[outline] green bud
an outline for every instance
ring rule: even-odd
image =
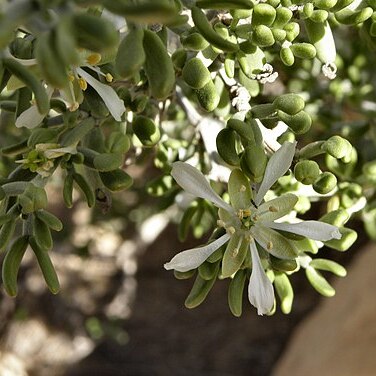
[[[342,209],[338,209],[327,213],[320,218],[320,221],[331,224],[335,226],[340,227],[342,226],[349,220],[350,216],[346,210]]]
[[[294,64],[295,60],[294,55],[292,51],[289,47],[282,47],[280,51],[280,57],[283,64],[287,66],[291,66]]]
[[[134,133],[143,145],[147,147],[151,147],[157,144],[160,139],[160,133],[159,128],[152,119],[145,116],[139,115],[134,120],[132,124],[132,128]]]
[[[216,140],[216,144],[218,152],[224,161],[230,165],[234,166],[238,166],[240,162],[236,149],[236,134],[234,130],[227,128],[220,130],[217,136]]]
[[[338,0],[313,0],[313,3],[316,8],[328,10],[332,8],[336,5]]]
[[[199,51],[203,50],[209,46],[209,44],[206,40],[200,33],[195,32],[181,39],[181,40],[183,47],[187,50]]]
[[[276,108],[277,109],[282,111],[289,115],[295,115],[304,109],[305,105],[305,103],[302,97],[296,94],[290,93],[292,94],[286,94],[278,96],[274,101],[273,104]]]
[[[209,71],[202,62],[199,58],[191,58],[185,65],[182,72],[182,76],[185,81],[188,85],[194,89],[201,89],[211,80],[211,76]]]
[[[345,228],[344,227],[339,229],[340,232],[342,236],[341,239],[333,239],[323,243],[328,247],[334,249],[338,251],[345,251],[349,249],[354,243],[357,239],[357,235],[356,231],[352,230],[353,229]]]
[[[293,289],[289,280],[289,279],[286,274],[282,273],[275,273],[274,285],[281,302],[281,309],[284,314],[289,314],[291,311],[294,295]]]
[[[308,266],[306,270],[306,276],[309,281],[316,291],[320,293],[322,295],[327,297],[331,297],[335,295],[335,291],[334,289],[321,274],[321,273],[317,271],[312,267]]]
[[[279,42],[283,42],[286,38],[287,33],[286,32],[286,31],[282,29],[278,29],[274,28],[272,30],[273,35],[275,40]]]
[[[336,187],[337,183],[337,179],[333,173],[329,172],[325,172],[321,174],[320,174],[318,178],[316,180],[313,185],[313,189],[317,192],[321,194],[326,194],[330,192]]]
[[[252,20],[252,25],[257,26],[255,25],[260,25],[271,26],[273,23],[276,17],[276,10],[271,5],[264,3],[258,3],[253,7]]]
[[[327,11],[325,10],[314,10],[309,18],[312,21],[316,23],[323,23],[327,20],[329,15]]]
[[[312,44],[308,43],[296,43],[289,47],[293,51],[294,56],[303,59],[313,59],[316,55],[316,50],[314,46]]]
[[[307,18],[311,17],[312,14],[314,10],[314,5],[311,3],[306,3],[303,8],[303,12],[304,14]]]
[[[200,89],[196,90],[196,93],[198,101],[202,108],[208,112],[210,112],[217,108],[218,105],[220,101],[220,96],[217,92],[216,88],[212,80],[210,80],[207,84]]]
[[[245,19],[251,16],[252,14],[252,9],[234,9],[230,11],[230,13],[234,19]]]
[[[318,164],[314,161],[308,160],[304,160],[306,161],[301,161],[296,164],[294,168],[294,174],[296,179],[302,183],[306,185],[308,185],[313,184],[320,174],[320,170]]]
[[[60,231],[63,229],[63,225],[59,218],[56,217],[56,216],[49,212],[45,210],[39,210],[35,212],[35,214],[38,218],[39,219],[44,222],[47,226],[55,231]]]
[[[366,7],[360,10],[356,11],[354,11],[349,9],[345,9],[341,10],[340,11],[335,13],[335,17],[338,22],[342,24],[351,25],[356,25],[360,23],[362,23],[369,19],[372,15],[374,11],[371,7]]]
[[[309,265],[314,268],[318,270],[328,271],[331,272],[336,275],[341,277],[345,277],[347,273],[345,268],[341,265],[331,260],[317,258],[317,259],[312,260]]]
[[[300,32],[300,28],[299,24],[295,22],[291,22],[284,27],[284,29],[286,32],[287,33],[286,38],[287,41],[291,42],[298,36]]]
[[[330,155],[335,158],[339,159],[343,158],[350,153],[351,153],[352,147],[352,146],[349,141],[348,141],[340,136],[335,135],[331,137],[323,144],[321,148]]]
[[[284,112],[279,110],[277,113],[280,120],[286,123],[291,129],[294,133],[299,134],[303,134],[307,132],[310,128],[312,124],[312,120],[310,116],[305,111],[301,111],[299,112],[295,115],[291,115],[287,114]]]
[[[43,250],[47,251],[51,249],[53,245],[53,242],[50,229],[48,225],[43,221],[41,220],[36,216],[34,216],[33,219],[33,237],[34,235],[35,240],[38,244]]]
[[[281,28],[285,26],[289,22],[292,17],[293,14],[291,10],[286,7],[280,7],[276,9],[276,17],[273,24],[273,28]]]
[[[260,47],[265,47],[272,46],[275,42],[275,40],[272,32],[271,29],[264,25],[259,25],[257,26],[256,26],[252,35],[252,39],[253,43]]]
[[[253,131],[250,125],[249,124],[237,119],[229,119],[227,123],[227,127],[232,129],[236,132],[237,132],[239,136],[250,142],[254,143],[254,136]]]

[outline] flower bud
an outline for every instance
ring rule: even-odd
[[[340,159],[351,153],[352,149],[352,146],[349,141],[348,141],[340,136],[336,135],[331,137],[321,146],[322,149],[330,155],[335,158]]]
[[[276,17],[273,24],[273,28],[281,28],[285,26],[289,22],[292,17],[293,14],[291,10],[285,7],[280,7],[276,9]]]
[[[333,173],[329,172],[325,172],[321,174],[320,175],[314,183],[313,185],[313,189],[317,192],[321,194],[326,194],[330,192],[336,187],[337,183],[337,179]]]
[[[304,160],[306,161],[301,161],[296,164],[294,168],[294,174],[296,179],[302,183],[306,185],[308,185],[313,184],[319,175],[320,174],[320,170],[318,164],[314,161],[308,160]]]
[[[287,34],[285,30],[281,29],[273,28],[272,30],[273,36],[276,41],[281,42],[285,40]]]
[[[284,122],[297,134],[301,134],[305,133],[310,129],[312,122],[312,120],[310,116],[305,111],[301,111],[299,112],[295,115],[291,115],[287,114],[284,112],[279,110],[277,113],[280,120]]]
[[[252,25],[257,26],[255,25],[260,25],[271,26],[273,23],[276,17],[276,10],[271,5],[264,3],[259,3],[254,6],[252,16]]]
[[[349,220],[350,216],[348,212],[346,210],[342,209],[336,209],[338,210],[331,211],[327,213],[320,218],[320,221],[339,227],[344,226],[345,223]]]
[[[316,8],[328,10],[332,8],[337,4],[338,0],[313,0],[313,4]]]
[[[287,94],[281,95],[274,100],[273,105],[274,105],[276,109],[280,110],[288,114],[289,115],[295,115],[304,109],[305,105],[305,103],[302,97],[296,94],[290,93],[292,94]]]
[[[347,228],[344,227],[339,229],[340,232],[342,236],[341,239],[333,239],[323,243],[328,247],[334,249],[338,251],[345,251],[349,249],[354,243],[356,240],[358,235],[357,234],[354,230]]]
[[[327,297],[331,297],[335,295],[335,291],[334,289],[327,281],[322,275],[320,272],[316,271],[313,267],[309,266],[308,266],[306,270],[306,276],[312,286],[318,292],[322,295]]]
[[[299,24],[295,22],[291,22],[284,27],[284,29],[286,32],[287,33],[286,38],[287,41],[291,42],[298,36],[300,32],[300,28]]]
[[[293,289],[289,280],[289,279],[285,273],[276,273],[275,276],[274,285],[276,289],[276,291],[281,301],[281,309],[284,314],[289,314],[291,311],[294,296]]]
[[[313,59],[316,55],[316,50],[314,46],[312,44],[308,43],[296,43],[289,47],[290,48],[296,58],[297,57],[303,59]]]
[[[295,60],[294,55],[292,51],[289,47],[282,47],[280,51],[280,57],[284,65],[285,64],[287,66],[291,66],[294,64]]]
[[[303,8],[303,12],[306,17],[309,18],[310,18],[314,10],[314,5],[311,3],[306,3]]]
[[[318,270],[328,271],[331,272],[337,276],[344,277],[347,273],[345,268],[341,265],[331,260],[330,260],[318,258],[312,260],[309,264],[312,267]]]
[[[264,25],[259,25],[257,26],[256,26],[252,35],[252,40],[257,46],[261,47],[265,47],[272,46],[275,42],[271,29]]]
[[[319,9],[320,10],[314,10],[310,16],[309,19],[314,22],[317,23],[323,23],[327,20],[329,15],[327,11]]]
[[[184,67],[182,72],[182,76],[185,81],[188,85],[194,89],[200,89],[206,85],[211,79],[211,76],[209,71],[202,62],[199,58],[193,58],[187,62]]]

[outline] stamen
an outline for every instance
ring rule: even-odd
[[[267,250],[271,251],[270,250],[273,248],[273,244],[270,240],[267,244]]]
[[[111,83],[113,80],[113,76],[109,73],[108,72],[105,76],[107,82]]]
[[[255,222],[259,220],[259,217],[256,213],[252,218],[253,221]]]
[[[232,252],[232,257],[234,258],[238,255],[239,251],[238,247],[237,249],[236,247]]]
[[[245,209],[244,211],[243,209],[243,214],[245,217],[249,217],[251,214],[251,210],[249,209]]]
[[[79,85],[82,90],[85,91],[87,88],[87,84],[86,80],[81,77],[78,80]]]
[[[89,63],[87,64],[93,65],[97,65],[101,60],[101,55],[98,53],[94,53],[90,55],[89,55],[86,60]]]
[[[217,220],[217,226],[220,227],[225,227],[225,222],[222,220]]]
[[[249,234],[245,236],[245,240],[249,243],[253,240],[253,237]]]
[[[232,235],[236,232],[235,228],[232,226],[231,226],[226,229],[229,234]]]
[[[269,209],[270,212],[278,212],[278,208],[277,208],[274,206],[270,206]]]
[[[71,82],[73,82],[75,78],[75,77],[73,73],[69,73],[68,76],[68,80]]]
[[[245,192],[246,190],[246,186],[242,185],[241,184],[239,191],[241,192]]]

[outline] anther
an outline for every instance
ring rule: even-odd
[[[86,60],[87,60],[88,64],[93,65],[97,65],[101,60],[101,55],[98,53],[94,53],[90,55],[89,55]]]
[[[237,249],[236,247],[232,252],[232,257],[234,258],[238,255],[239,251],[238,247]]]
[[[267,249],[270,250],[273,248],[273,244],[270,240],[267,244]]]
[[[242,185],[241,184],[239,191],[241,192],[245,192],[246,190],[246,186]]]
[[[220,227],[224,227],[225,225],[224,221],[222,220],[217,220],[217,226]]]
[[[109,73],[108,73],[104,76],[106,77],[106,81],[110,83],[113,81],[113,76]]]
[[[229,234],[232,235],[236,232],[235,228],[232,226],[231,226],[226,229]]]
[[[87,88],[87,83],[83,78],[79,78],[78,81],[80,87],[84,92]]]
[[[269,209],[270,212],[278,212],[278,209],[274,206],[270,206]]]

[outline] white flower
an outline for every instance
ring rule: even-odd
[[[104,84],[97,80],[92,76],[81,68],[77,67],[76,70],[79,76],[83,78],[98,94],[102,99],[113,117],[117,121],[121,121],[121,115],[125,112],[125,108],[124,103],[118,96],[113,88],[109,86]]]
[[[168,270],[172,269],[183,272],[194,269],[201,265],[208,257],[224,244],[228,243],[222,263],[222,273],[224,277],[229,277],[236,272],[233,265],[238,255],[245,249],[250,249],[252,264],[252,273],[250,279],[248,291],[250,303],[256,307],[260,315],[270,312],[274,303],[274,292],[272,283],[266,275],[262,265],[256,243],[267,252],[280,259],[293,259],[297,257],[298,252],[288,239],[275,230],[281,230],[305,236],[312,239],[324,241],[342,238],[338,228],[332,225],[316,221],[308,221],[291,224],[274,222],[292,211],[298,199],[294,194],[287,194],[266,202],[262,202],[266,193],[279,178],[286,173],[292,162],[295,151],[295,144],[286,142],[275,152],[268,162],[263,179],[257,192],[253,192],[243,173],[237,169],[233,170],[229,180],[228,186],[231,205],[223,201],[219,195],[215,193],[202,173],[195,168],[183,162],[174,162],[171,174],[180,186],[187,192],[196,196],[210,201],[219,208],[219,219],[218,224],[226,230],[225,235],[205,246],[184,251],[178,254],[163,266]],[[231,262],[226,264],[226,252],[231,255],[227,257]],[[240,259],[239,267],[244,260]]]

